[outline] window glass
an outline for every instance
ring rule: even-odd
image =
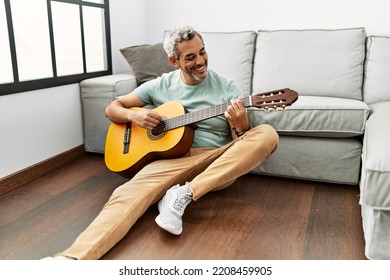
[[[0,84],[5,83],[9,83],[13,82],[13,76],[12,63],[10,51],[7,24],[5,10],[4,1],[1,1],[0,4],[0,56],[1,65],[0,70]]]
[[[84,79],[112,74],[112,69],[110,52],[109,13],[109,0],[91,0],[87,1],[77,0],[0,0],[0,96],[4,95],[80,82]]]
[[[84,72],[83,65],[82,43],[81,38],[80,9],[78,5],[60,2],[55,2],[53,1],[51,6],[52,8],[53,28],[55,49],[56,64],[58,76],[62,76],[74,74],[79,74]]]
[[[86,0],[82,2],[88,2],[100,4],[104,4],[104,0]]]
[[[85,39],[86,63],[87,71],[88,72],[107,70],[107,63],[105,46],[106,44],[105,40],[104,17],[104,10],[100,8],[84,6],[83,11],[84,35]]]
[[[24,81],[43,78],[53,77],[49,31],[47,9],[47,0],[41,0],[28,1],[24,0],[11,0],[12,16],[15,40],[16,54],[20,81]]]

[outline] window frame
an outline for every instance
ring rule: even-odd
[[[5,95],[48,88],[70,84],[78,83],[83,80],[90,78],[113,74],[112,73],[111,40],[110,29],[109,6],[109,0],[104,0],[104,4],[100,4],[96,3],[79,0],[47,0],[48,18],[52,67],[53,71],[53,77],[26,81],[20,81],[19,78],[16,51],[15,39],[14,35],[12,18],[10,0],[4,0],[7,23],[7,26],[9,38],[10,52],[12,64],[12,69],[14,81],[10,83],[6,83],[0,84],[0,96]],[[52,16],[51,9],[51,2],[61,2],[79,5],[81,29],[81,36],[83,63],[83,72],[84,73],[64,76],[58,76],[57,71],[55,51],[55,47]],[[104,13],[105,31],[105,45],[107,65],[107,70],[87,73],[84,26],[82,8],[84,6],[103,8]]]

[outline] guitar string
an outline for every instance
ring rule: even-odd
[[[227,109],[230,103],[223,104],[193,112],[189,112],[182,115],[177,116],[164,120],[157,125],[157,127],[150,131],[154,136],[158,136],[164,132],[180,127],[210,118],[223,114]],[[251,97],[253,100],[253,96],[247,96],[242,99],[245,108],[251,106]],[[257,105],[257,107],[263,107],[263,105]],[[272,104],[268,104],[277,106],[277,103]]]
[[[227,109],[230,103],[226,103],[198,111],[192,112],[166,119],[162,122],[154,129],[150,131],[136,126],[134,130],[131,124],[129,128],[126,123],[125,134],[122,140],[123,144],[130,145],[130,142],[135,139],[144,139],[138,135],[145,135],[146,133],[147,138],[155,138],[156,141],[166,135],[162,133],[170,130],[200,121],[223,114]],[[253,106],[268,111],[268,107],[269,105],[272,111],[274,108],[280,107],[284,110],[286,106],[292,104],[297,98],[297,93],[288,89],[287,90],[290,96],[290,100],[282,98],[281,94],[286,93],[286,89],[277,91],[244,97],[242,100],[245,108]],[[273,98],[274,95],[279,95],[278,99]],[[271,95],[271,102],[266,98]],[[251,103],[255,102],[255,104]]]
[[[158,125],[153,131],[158,134],[167,131],[183,126],[194,123],[223,114],[227,109],[230,103],[223,104],[208,108],[193,112],[186,113],[186,114],[173,117],[169,119],[163,121],[160,126]],[[249,107],[249,96],[242,99],[245,107]]]

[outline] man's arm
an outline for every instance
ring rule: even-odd
[[[113,122],[118,123],[135,122],[139,126],[144,128],[150,130],[157,126],[161,122],[162,118],[158,113],[152,110],[142,109],[144,110],[129,110],[129,108],[136,107],[142,107],[146,105],[134,92],[114,100],[105,110],[105,115]]]

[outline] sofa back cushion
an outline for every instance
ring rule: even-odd
[[[244,31],[242,32],[201,32],[205,45],[206,50],[209,56],[209,63],[208,61],[209,68],[214,70],[223,75],[235,80],[239,85],[245,96],[247,96],[251,93],[252,81],[252,71],[256,37],[256,31]]]
[[[366,56],[365,79],[363,89],[364,95],[363,93],[364,101],[369,104],[370,104],[382,101],[390,101],[390,37],[380,36],[369,36],[367,39],[367,52]]]
[[[254,65],[253,86],[252,91],[255,93],[287,87],[294,89],[301,95],[337,97],[362,100],[363,68],[365,53],[365,43],[366,33],[364,28],[353,28],[351,29],[323,30],[289,30],[259,31],[256,46]]]

